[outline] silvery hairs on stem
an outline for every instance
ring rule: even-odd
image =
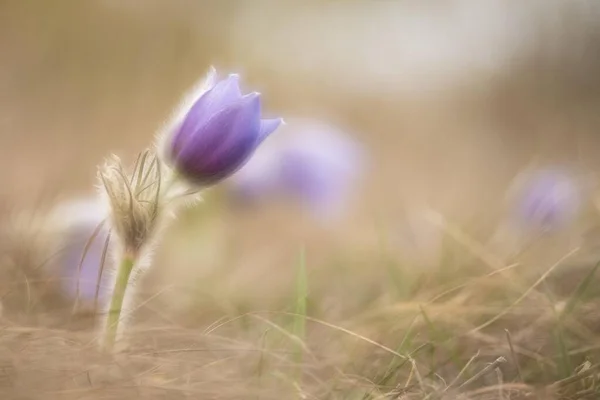
[[[102,344],[110,350],[120,336],[130,313],[124,310],[129,309],[133,298],[133,292],[136,281],[151,263],[152,248],[167,220],[174,216],[178,206],[198,199],[202,187],[192,186],[173,169],[165,165],[154,149],[148,149],[139,154],[131,170],[128,170],[117,156],[113,155],[99,168],[100,196],[107,205],[109,230],[112,236],[111,248],[115,261],[110,304],[106,304],[106,318],[102,330],[106,332]],[[94,240],[94,233],[89,242]],[[87,244],[82,259],[87,251]]]
[[[119,159],[112,155],[99,170],[100,190],[108,205],[110,227],[114,238],[113,249],[117,266],[113,287],[111,303],[107,311],[105,344],[110,348],[115,342],[122,328],[120,322],[128,316],[121,313],[131,301],[132,289],[137,278],[150,263],[152,246],[169,216],[174,214],[177,198],[191,194],[179,187],[176,175],[172,170],[163,166],[162,162],[153,150],[147,150],[139,154],[131,172],[127,171]]]

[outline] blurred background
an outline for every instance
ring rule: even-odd
[[[364,162],[362,178],[353,193],[352,206],[324,233],[319,223],[293,211],[274,217],[273,206],[254,207],[250,212],[217,214],[221,225],[236,225],[233,235],[254,254],[284,252],[291,258],[301,242],[327,243],[314,251],[315,259],[338,248],[367,249],[379,246],[380,238],[400,229],[407,208],[429,206],[459,224],[475,221],[480,234],[494,228],[510,182],[521,169],[531,166],[558,165],[575,170],[590,182],[597,169],[600,44],[600,8],[592,1],[535,1],[518,3],[501,1],[395,2],[335,2],[323,1],[275,4],[228,1],[211,4],[191,1],[63,1],[48,3],[24,0],[2,2],[0,9],[0,118],[2,198],[9,204],[31,207],[72,196],[94,194],[96,168],[110,152],[132,162],[137,153],[151,142],[184,93],[214,64],[222,74],[240,72],[245,91],[258,90],[263,94],[266,115],[322,120],[340,128],[362,147]],[[211,214],[200,207],[194,213]],[[264,223],[275,217],[277,224]]]
[[[331,221],[302,212],[294,205],[274,205],[267,202],[245,208],[228,199],[226,189],[208,193],[205,201],[182,215],[160,249],[148,279],[175,289],[153,300],[170,310],[164,320],[172,321],[181,311],[187,324],[196,317],[207,323],[224,315],[259,309],[281,308],[289,299],[299,257],[304,254],[318,308],[332,318],[354,315],[367,301],[387,296],[388,275],[386,256],[427,245],[431,233],[412,217],[412,211],[430,207],[483,243],[492,240],[505,211],[507,191],[517,174],[530,167],[559,166],[573,172],[588,194],[594,192],[600,164],[600,3],[590,0],[562,1],[554,0],[513,2],[489,0],[413,1],[318,1],[288,2],[117,0],[66,1],[2,0],[0,10],[0,196],[9,209],[51,208],[58,202],[95,193],[97,167],[112,152],[133,163],[136,154],[151,143],[181,97],[213,64],[221,74],[241,73],[243,91],[261,91],[265,115],[324,121],[342,131],[361,149],[361,171],[342,214]],[[596,224],[592,202],[587,201],[579,230],[543,248],[539,257],[553,259],[583,239]],[[424,250],[425,258],[436,251]]]
[[[28,196],[46,186],[61,187],[70,190],[87,190],[100,160],[111,150],[127,156],[148,143],[182,95],[213,64],[224,73],[231,71],[242,73],[248,89],[264,92],[265,108],[274,115],[331,118],[352,128],[371,154],[372,168],[368,181],[370,198],[395,203],[408,192],[464,204],[464,199],[490,194],[481,185],[510,177],[518,167],[535,157],[593,167],[598,78],[598,8],[593,1],[532,1],[517,5],[502,1],[396,2],[335,2],[321,1],[277,5],[227,1],[214,6],[192,1],[105,1],[77,2],[2,1],[1,13],[1,111],[2,157],[6,166],[4,191]]]

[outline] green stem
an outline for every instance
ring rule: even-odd
[[[105,344],[108,349],[112,348],[115,342],[124,299],[130,276],[135,263],[134,257],[125,255],[120,263],[108,313],[107,318],[105,337]]]

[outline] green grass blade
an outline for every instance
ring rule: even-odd
[[[306,337],[306,322],[307,308],[308,286],[305,258],[305,251],[303,247],[300,251],[295,287],[295,304],[292,329],[292,334],[297,337],[300,341],[304,342]],[[294,361],[297,366],[297,384],[300,384],[302,376],[302,367],[304,348],[297,344],[294,351]]]
[[[590,271],[580,283],[576,289],[574,295],[570,297],[562,312],[560,314],[560,318],[561,320],[573,312],[577,305],[582,299],[591,283],[600,265],[598,261]]]

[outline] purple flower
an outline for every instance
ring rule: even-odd
[[[280,142],[262,149],[248,164],[232,177],[233,194],[245,200],[258,200],[265,197],[282,196],[299,202],[318,217],[334,217],[340,215],[363,168],[363,158],[359,146],[344,133],[333,127],[320,122],[303,120],[290,121],[279,136]]]
[[[185,108],[173,130],[167,151],[167,159],[177,172],[195,184],[205,186],[211,185],[229,176],[246,163],[262,141],[282,123],[282,119],[261,119],[261,106],[259,93],[252,93],[242,96],[239,86],[239,75],[231,74],[225,79],[216,82],[214,69],[211,71],[199,94],[196,93],[192,106]]]
[[[55,213],[56,222],[60,224],[59,229],[60,250],[58,259],[62,290],[67,297],[75,298],[79,287],[79,297],[81,301],[90,303],[94,301],[98,283],[98,276],[101,267],[105,244],[108,236],[108,230],[106,223],[91,241],[84,259],[81,261],[84,250],[88,242],[92,237],[94,232],[106,217],[104,210],[99,203],[91,201],[79,201],[68,203],[60,206]],[[107,255],[101,279],[99,294],[99,302],[107,301],[110,287],[110,257]],[[81,270],[78,282],[78,271],[81,263]]]
[[[238,171],[231,178],[229,188],[229,193],[234,203],[243,206],[259,203],[277,195],[278,167],[278,149],[272,146],[266,145],[258,149],[251,159]]]
[[[534,229],[551,230],[565,226],[575,218],[580,204],[580,195],[578,187],[566,173],[557,169],[545,169],[534,172],[528,179],[524,179],[517,196],[516,213],[519,221]]]

